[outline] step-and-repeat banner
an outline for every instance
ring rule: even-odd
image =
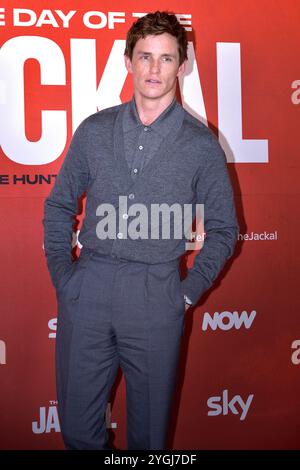
[[[189,32],[189,64],[185,77],[178,85],[178,98],[184,107],[214,131],[226,153],[238,214],[240,232],[235,255],[226,265],[214,286],[202,298],[196,307],[188,310],[171,425],[170,444],[176,449],[299,449],[300,337],[298,271],[299,259],[299,127],[300,121],[299,0],[225,0],[113,1],[5,0],[0,3],[0,177],[1,249],[0,398],[0,449],[63,449],[57,412],[54,359],[57,313],[56,298],[47,269],[43,249],[43,204],[53,185],[76,127],[89,114],[131,99],[132,84],[125,68],[123,56],[126,32],[138,16],[157,9],[173,11]],[[107,410],[107,423],[114,445],[121,449],[126,447],[126,399],[124,379],[120,371]],[[76,240],[82,218],[81,214],[74,232],[74,249],[79,251]],[[193,251],[182,263],[191,266],[195,255]]]

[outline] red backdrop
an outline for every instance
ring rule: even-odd
[[[297,49],[300,40],[298,0],[185,0],[153,1],[150,10],[165,9],[174,11],[189,31],[189,69],[178,89],[178,97],[187,109],[208,124],[217,135],[226,153],[237,206],[240,229],[239,241],[233,258],[226,266],[215,285],[187,315],[177,391],[172,418],[171,442],[175,449],[299,449],[299,386],[300,349],[298,277],[299,201],[299,148],[300,68]],[[73,132],[81,120],[90,113],[132,98],[132,86],[123,64],[123,52],[126,33],[136,14],[149,12],[149,2],[124,0],[72,2],[53,0],[7,1],[0,4],[0,122],[1,294],[0,352],[1,449],[59,449],[63,447],[57,418],[54,367],[56,300],[47,270],[43,250],[43,205],[62,163]],[[114,434],[114,444],[120,448],[126,447],[125,387],[121,374],[112,394],[108,424]],[[187,260],[189,266],[193,260],[193,253]]]

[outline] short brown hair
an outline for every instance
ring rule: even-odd
[[[132,60],[133,50],[138,40],[149,35],[159,35],[164,33],[168,33],[177,39],[179,55],[179,64],[181,65],[187,58],[187,50],[188,44],[186,31],[183,26],[181,26],[175,14],[171,12],[163,11],[156,11],[156,12],[145,15],[132,24],[131,28],[127,31],[126,46],[124,54]]]

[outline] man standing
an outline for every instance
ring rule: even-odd
[[[45,203],[45,251],[49,270],[57,292],[58,306],[58,324],[56,346],[58,408],[63,438],[67,449],[108,449],[105,419],[106,406],[119,365],[125,375],[127,406],[127,436],[129,449],[165,449],[167,429],[186,308],[197,301],[212,284],[226,261],[232,255],[237,237],[237,225],[231,185],[228,176],[224,154],[216,138],[208,128],[185,111],[175,98],[177,78],[184,73],[187,56],[187,39],[185,30],[178,22],[175,15],[164,12],[155,12],[138,19],[128,31],[125,54],[126,69],[133,76],[134,96],[130,102],[101,111],[85,119],[76,131],[55,184]],[[186,234],[175,236],[182,223],[178,218],[183,208],[198,204],[204,204],[205,241],[185,279],[181,281],[179,267],[180,256],[186,251]],[[79,240],[83,246],[79,259],[71,262],[71,235],[79,197],[87,193],[85,217]],[[169,210],[169,232],[159,217],[149,219],[157,208]]]

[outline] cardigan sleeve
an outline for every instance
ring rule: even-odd
[[[54,185],[44,204],[44,216],[43,220],[44,230],[44,248],[48,267],[54,286],[57,287],[59,280],[72,264],[71,246],[73,226],[75,221],[74,218],[78,212],[78,199],[83,195],[87,188],[89,180],[89,170],[83,149],[86,137],[84,133],[84,122],[76,129],[69,148]]]
[[[211,136],[206,136],[205,144],[201,150],[206,153],[206,164],[204,169],[199,173],[196,184],[197,203],[204,204],[204,223],[205,239],[202,247],[195,257],[193,265],[188,271],[187,276],[182,282],[182,289],[184,294],[191,300],[192,304],[196,304],[205,291],[210,288],[222,269],[225,263],[233,254],[238,235],[239,227],[237,221],[232,187],[230,182],[225,154],[215,136],[211,132]]]

